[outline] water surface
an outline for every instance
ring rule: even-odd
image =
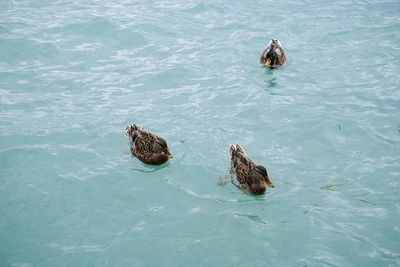
[[[188,1],[4,1],[0,2],[0,266],[400,266],[400,60],[400,3],[396,1]],[[230,183],[218,185],[221,178],[227,175],[229,166],[228,148],[231,143],[240,143],[254,161],[267,167],[275,188],[258,197],[246,195]],[[151,168],[131,157],[124,129],[130,123],[136,123],[166,138],[175,158],[160,168]],[[279,70],[263,70],[258,64],[260,54],[271,37],[280,38],[288,56],[288,64]]]

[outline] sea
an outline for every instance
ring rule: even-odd
[[[183,266],[279,266],[360,266],[365,267],[400,266],[400,2],[396,0],[301,0],[297,1],[151,0],[51,0],[0,0],[0,266],[24,267],[45,266]],[[255,163],[266,167],[274,187],[258,197],[242,191],[231,182],[229,144],[240,144]],[[174,158],[160,166],[146,165],[131,155],[125,127],[136,124],[165,139]],[[260,56],[272,37],[279,39],[287,55],[287,62],[282,68],[266,69],[259,64]]]

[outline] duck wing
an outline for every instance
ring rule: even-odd
[[[133,154],[138,155],[136,156],[149,157],[153,152],[153,147],[156,139],[155,135],[146,131],[142,129],[138,129],[137,132],[137,136],[135,140],[132,145],[131,149]]]
[[[286,61],[286,56],[283,49],[281,47],[277,47],[279,48],[275,48],[277,49],[275,50],[277,55],[278,55],[278,60],[277,65],[283,65]]]
[[[231,158],[231,173],[236,174],[237,181],[241,184],[247,184],[250,178],[250,176],[252,172],[255,168],[255,164],[252,162],[250,158],[248,158],[243,149],[238,145],[232,145],[230,150]]]
[[[265,64],[266,60],[267,53],[270,51],[270,47],[267,47],[267,49],[266,47],[261,55],[260,60],[260,64]]]

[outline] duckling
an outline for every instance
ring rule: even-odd
[[[128,137],[131,147],[131,154],[141,161],[147,164],[156,165],[160,165],[164,163],[169,159],[173,157],[168,148],[166,141],[162,138],[154,134],[144,130],[143,128],[137,125],[133,124],[126,127],[126,133]]]
[[[267,47],[263,52],[260,58],[260,64],[268,68],[275,68],[283,65],[286,61],[286,56],[282,46],[279,40],[277,39],[272,39],[269,43]]]
[[[269,179],[268,174],[266,168],[260,165],[255,165],[252,161],[246,154],[241,146],[237,144],[230,145],[230,151],[229,151],[231,159],[230,166],[230,173],[236,175],[236,179],[232,179],[233,183],[238,186],[238,187],[255,195],[263,194],[266,190],[266,186],[273,188],[274,186]]]

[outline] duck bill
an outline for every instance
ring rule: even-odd
[[[167,154],[168,159],[172,159],[173,157],[173,155],[171,154]]]
[[[270,67],[271,65],[271,60],[269,59],[267,59],[265,63],[266,68],[267,67]]]
[[[269,187],[272,188],[274,188],[274,185],[269,181],[264,181],[264,184]]]

